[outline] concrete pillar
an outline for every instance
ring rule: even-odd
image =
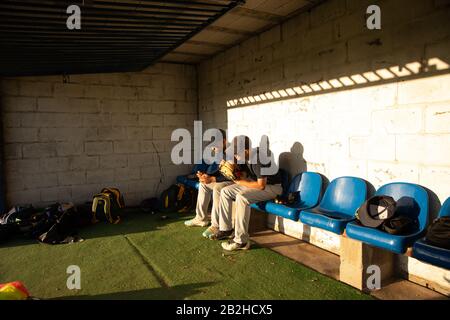
[[[368,245],[359,241],[343,236],[341,237],[340,258],[340,281],[348,284],[360,290],[367,291],[371,291],[367,286],[367,281],[374,273],[368,269],[372,265],[380,267],[380,283],[382,288],[394,275],[395,269],[394,267],[395,257],[394,253]]]

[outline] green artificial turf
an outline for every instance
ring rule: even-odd
[[[183,215],[168,215],[168,219],[136,212],[128,212],[119,226],[102,223],[80,230],[80,235],[86,240],[80,243],[51,246],[18,239],[0,245],[0,283],[19,280],[23,282],[33,296],[40,298],[93,299],[371,299],[368,295],[292,261],[270,250],[253,245],[252,249],[246,252],[226,253],[221,249],[219,242],[207,240],[201,237],[202,228],[186,228],[182,222],[190,217]],[[65,270],[71,265],[78,265],[81,270],[81,290],[69,290],[66,286],[68,275]]]

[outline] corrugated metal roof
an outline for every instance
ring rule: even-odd
[[[162,61],[172,62],[193,63],[197,63],[219,53],[240,43],[251,37],[261,33],[282,22],[302,12],[308,11],[326,1],[327,0],[246,0],[244,4],[236,7],[231,10],[175,49],[171,51],[162,58]]]
[[[202,0],[196,1],[168,0],[162,1],[144,0],[0,0],[0,75],[29,75],[86,73],[132,71],[142,70],[196,34],[242,1],[238,0]],[[81,30],[69,30],[66,25],[67,18],[71,15],[66,13],[67,7],[74,4],[81,8]]]

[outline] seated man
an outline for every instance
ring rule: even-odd
[[[207,214],[212,195],[213,197],[213,202],[211,214],[211,226],[202,235],[208,238],[212,234],[218,232],[219,226],[219,221],[218,206],[220,195],[222,188],[233,183],[221,175],[217,165],[214,164],[209,167],[214,167],[216,168],[214,172],[196,172],[200,183],[198,193],[196,208],[196,217],[185,222],[185,225],[189,227],[205,227],[209,225]],[[221,153],[222,159],[228,144],[225,131],[219,128],[220,133],[222,134],[223,140],[221,146],[217,146],[215,152],[217,153]]]
[[[234,181],[235,184],[227,186],[222,189],[220,197],[219,220],[219,231],[214,238],[218,240],[233,238],[232,219],[232,202],[236,200],[236,210],[234,239],[222,243],[222,248],[228,251],[245,250],[250,247],[248,230],[251,210],[249,204],[273,199],[282,194],[281,175],[275,165],[273,158],[269,159],[264,165],[261,161],[260,148],[252,150],[250,146],[250,139],[244,135],[239,138],[243,141],[244,149],[241,153],[235,145],[235,157],[238,163],[243,163],[240,166],[246,174],[247,178],[243,178]]]

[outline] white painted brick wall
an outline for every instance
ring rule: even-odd
[[[179,127],[190,128],[197,116],[196,72],[193,66],[157,64],[139,73],[74,75],[69,77],[69,82],[64,84],[61,76],[41,77],[3,78],[1,82],[1,103],[4,132],[7,199],[8,205],[31,203],[36,206],[43,206],[56,201],[74,201],[80,203],[90,200],[93,194],[99,192],[103,186],[118,186],[124,194],[127,205],[136,205],[145,197],[156,196],[161,170],[165,171],[165,178],[158,192],[174,182],[175,174],[188,173],[189,167],[182,166],[176,167],[167,162],[171,144],[170,135],[172,130]],[[163,168],[159,168],[156,151],[160,153]]]
[[[230,129],[230,135],[247,134],[258,143],[262,133],[269,136],[272,150],[277,154],[288,152],[295,142],[300,142],[304,149],[303,156],[307,163],[308,170],[321,172],[331,179],[345,175],[354,175],[367,179],[377,187],[393,181],[403,181],[422,184],[436,193],[443,202],[450,194],[450,77],[449,73],[450,55],[450,23],[448,19],[449,7],[437,1],[420,1],[398,0],[392,1],[330,0],[310,12],[301,14],[274,28],[254,37],[199,65],[199,99],[200,115],[205,127],[221,127]],[[227,107],[227,101],[284,89],[300,87],[317,82],[328,89],[335,85],[335,90],[322,90],[283,100],[239,106]],[[370,4],[380,4],[382,11],[382,31],[370,31],[365,28],[365,11]],[[429,68],[421,68],[421,61],[429,61]],[[321,89],[315,83],[312,89]]]

